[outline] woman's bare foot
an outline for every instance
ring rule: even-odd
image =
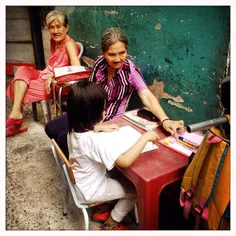
[[[9,118],[12,118],[17,120],[22,119],[23,119],[23,114],[20,112],[14,112],[12,111],[9,116]]]

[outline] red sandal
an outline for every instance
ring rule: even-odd
[[[6,128],[9,128],[14,125],[19,125],[23,123],[23,119],[20,119],[8,118],[6,122]]]
[[[106,229],[109,230],[129,230],[129,228],[123,224],[121,222],[120,224],[116,229],[115,227],[113,228]],[[102,230],[107,230],[104,228],[104,225],[101,229]]]
[[[105,222],[108,218],[111,212],[110,210],[107,211],[103,213],[96,213],[98,212],[93,213],[92,217],[93,221],[100,222]]]
[[[18,129],[14,126],[12,126],[6,129],[6,136],[9,137],[14,136],[21,133],[25,132],[29,129],[26,127],[19,129]]]

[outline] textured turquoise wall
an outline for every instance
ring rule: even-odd
[[[163,91],[159,92],[160,101],[164,109],[169,116],[177,119],[181,118],[188,124],[193,123],[220,116],[220,108],[218,96],[218,88],[226,67],[226,62],[230,37],[230,7],[217,6],[102,6],[80,6],[71,7],[59,7],[68,13],[70,25],[70,35],[75,39],[83,43],[86,49],[86,55],[92,58],[100,55],[100,38],[103,31],[109,27],[120,27],[126,34],[129,41],[128,52],[131,58],[140,68],[148,85],[152,85],[154,79],[163,83],[162,87],[158,84],[159,88],[163,88]]]

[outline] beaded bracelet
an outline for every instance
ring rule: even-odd
[[[170,120],[170,118],[167,118],[162,121],[160,126],[163,127],[163,123],[168,120]]]

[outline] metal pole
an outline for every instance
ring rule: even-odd
[[[187,128],[187,132],[189,133],[202,130],[210,128],[212,126],[219,126],[225,123],[227,123],[228,120],[226,116],[221,117],[210,120],[204,121],[199,123],[191,124],[193,125],[189,125],[185,128]]]

